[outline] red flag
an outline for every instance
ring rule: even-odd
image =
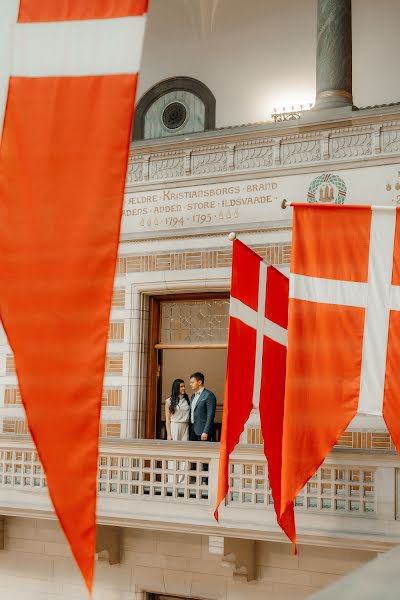
[[[278,523],[289,538],[295,542],[294,506],[292,502],[281,512],[282,444],[287,348],[288,306],[289,279],[273,267],[268,267],[266,295],[266,319],[270,324],[271,330],[269,336],[267,332],[264,338],[262,378],[260,400],[260,419],[264,442],[264,449],[268,464],[269,479]],[[285,331],[285,336],[278,336],[278,327]]]
[[[229,457],[237,443],[253,408],[259,408],[265,451],[269,467],[269,477],[278,521],[283,529],[290,535],[294,526],[293,513],[293,506],[289,507],[281,517],[279,513],[280,501],[282,433],[284,397],[288,298],[288,279],[273,267],[267,267],[260,257],[238,240],[234,240],[233,249],[232,276],[227,367],[222,432],[220,447],[220,460],[217,505],[214,517],[218,518],[218,508],[229,490]]]
[[[46,474],[49,492],[57,514],[88,587],[92,588],[95,546],[96,486],[99,422],[106,344],[134,101],[147,0],[71,0],[67,2],[48,0],[12,0],[0,3],[0,248],[0,313],[15,359],[17,375],[30,429]]]
[[[399,212],[394,207],[294,205],[293,246],[290,281],[287,370],[283,434],[281,511],[284,512],[317,469],[356,414],[384,418],[398,450],[400,450],[400,391],[398,373],[400,322],[400,235]],[[364,513],[365,505],[361,500],[360,511]]]

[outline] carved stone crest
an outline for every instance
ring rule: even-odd
[[[337,204],[344,204],[347,193],[347,188],[345,183],[341,177],[337,175],[328,173],[330,174],[323,174],[315,178],[311,183],[308,190],[307,198],[307,202],[312,203]]]

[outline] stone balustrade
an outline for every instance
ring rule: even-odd
[[[203,534],[266,540],[285,540],[276,524],[271,492],[268,481],[266,463],[260,446],[240,446],[232,456],[230,467],[230,489],[225,505],[221,508],[219,526],[213,516],[217,487],[219,448],[217,444],[183,443],[148,440],[101,442],[98,475],[98,521],[103,524],[176,531],[189,531]],[[397,488],[400,481],[400,464],[396,454],[374,450],[360,451],[335,449],[296,499],[296,515],[300,542],[377,549],[384,549],[400,542],[400,526]],[[38,456],[29,438],[0,436],[0,514],[7,515],[53,518],[53,511],[47,494],[46,481]],[[65,492],[79,481],[65,481]]]

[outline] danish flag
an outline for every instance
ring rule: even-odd
[[[135,94],[148,0],[0,0],[0,315],[15,357],[17,375],[30,429],[46,474],[49,492],[57,514],[88,587],[92,587],[95,549],[96,486],[99,422],[107,336]]]
[[[295,204],[294,208],[293,249],[290,278],[287,370],[283,429],[281,515],[290,506],[298,493],[316,471],[340,436],[357,414],[383,416],[396,447],[400,451],[400,227],[399,210],[394,207],[357,206],[313,206]]]
[[[237,443],[253,408],[259,409],[265,454],[268,460],[269,476],[278,522],[289,536],[293,535],[294,528],[293,505],[286,506],[285,513],[280,514],[281,457],[287,335],[289,279],[273,267],[265,264],[260,256],[236,239],[233,244],[233,254],[227,367],[222,432],[221,436],[218,493],[215,516],[218,520],[218,508],[229,490],[229,457]]]

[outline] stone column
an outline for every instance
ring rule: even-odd
[[[351,0],[318,0],[317,49],[316,82],[316,96],[315,109],[323,109],[338,108],[353,105],[352,90],[352,37],[351,14]]]

